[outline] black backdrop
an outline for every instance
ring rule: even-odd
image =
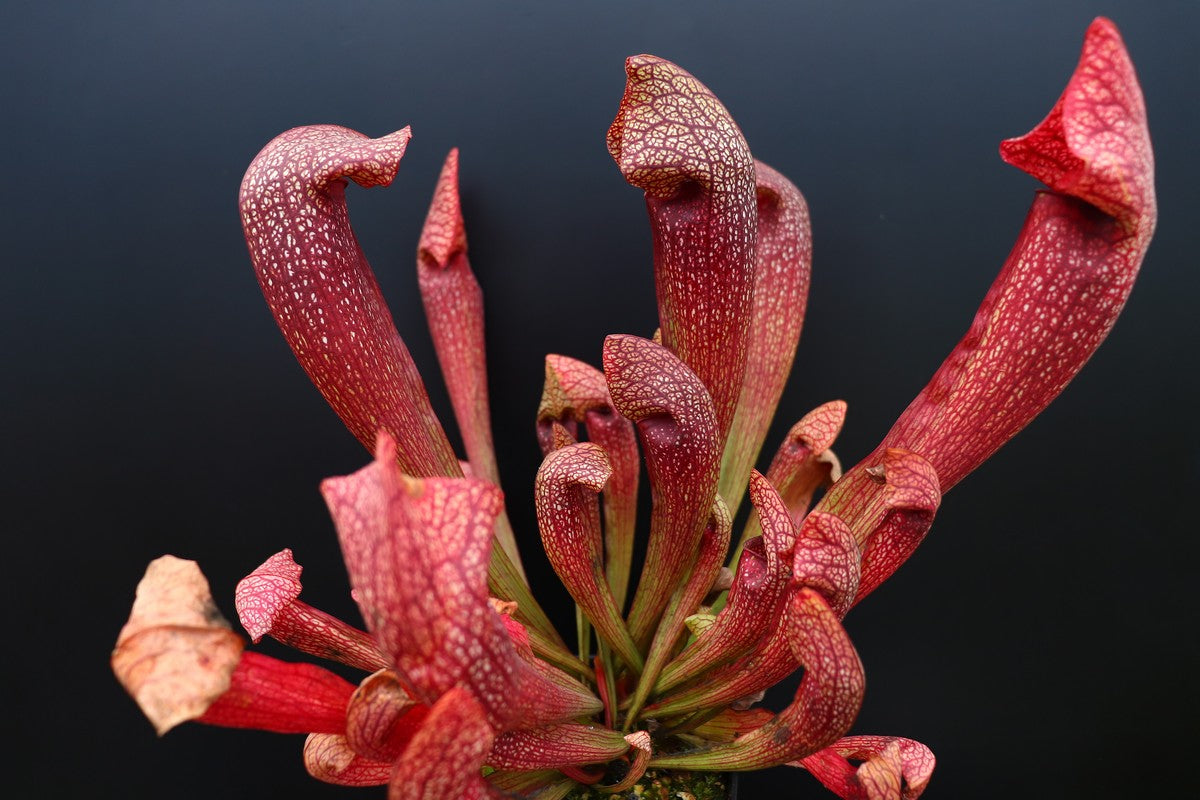
[[[302,738],[186,726],[159,740],[107,671],[108,654],[146,562],[166,551],[200,561],[229,616],[234,582],[272,552],[290,545],[305,568],[307,600],[354,618],[335,539],[316,487],[321,477],[353,471],[367,459],[293,362],[257,290],[242,241],[234,200],[243,168],[268,138],[293,125],[334,121],[376,136],[412,123],[415,137],[392,189],[349,192],[354,223],[443,418],[451,420],[415,290],[413,250],[438,168],[449,146],[459,146],[472,260],[486,294],[493,411],[508,503],[543,601],[565,626],[569,609],[537,548],[529,486],[539,458],[531,428],[546,351],[596,361],[606,332],[649,333],[655,325],[648,230],[640,194],[622,181],[603,144],[622,91],[624,56],[650,51],[686,66],[726,101],[758,156],[791,176],[812,205],[816,258],[807,329],[768,449],[803,411],[838,396],[851,406],[839,453],[850,464],[870,449],[956,341],[1010,247],[1036,187],[995,155],[999,139],[1027,131],[1051,106],[1075,64],[1084,28],[1097,13],[1112,16],[1123,31],[1145,88],[1159,164],[1160,227],[1137,287],[1112,336],[1058,403],[950,496],[919,554],[846,621],[867,668],[869,691],[856,731],[908,735],[930,744],[940,760],[928,797],[1162,797],[1196,745],[1196,521],[1184,499],[1198,480],[1195,244],[1198,10],[1196,4],[1115,2],[887,4],[549,3],[5,3],[0,15],[5,191],[4,435],[8,618],[5,719],[17,742],[3,780],[18,797],[382,797],[382,790],[345,790],[309,781],[298,758]],[[746,798],[826,796],[805,773],[783,768],[743,779]],[[793,683],[768,696],[768,705],[786,704]]]

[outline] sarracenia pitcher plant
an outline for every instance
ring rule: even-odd
[[[757,159],[722,103],[690,73],[649,54],[627,59],[625,89],[606,144],[624,179],[644,192],[650,220],[659,317],[655,336],[609,335],[595,364],[549,354],[535,434],[545,457],[533,483],[539,535],[551,565],[578,606],[571,646],[550,622],[526,579],[517,547],[535,532],[513,530],[506,516],[489,421],[482,296],[470,266],[458,191],[458,153],[451,150],[436,188],[417,252],[417,278],[466,457],[453,450],[351,228],[344,198],[345,184],[389,185],[410,140],[408,128],[377,139],[331,124],[291,129],[269,142],[247,168],[239,204],[252,263],[279,327],[314,384],[374,458],[363,470],[322,483],[363,627],[334,618],[301,600],[301,569],[288,549],[269,557],[236,587],[236,613],[254,643],[267,635],[309,655],[362,671],[357,684],[312,662],[286,662],[251,651],[218,611],[196,563],[166,555],[150,564],[111,660],[117,676],[161,733],[186,720],[306,735],[302,759],[314,778],[346,785],[387,785],[390,798],[574,797],[631,794],[639,780],[682,781],[783,765],[805,770],[841,798],[916,798],[931,778],[931,750],[907,737],[851,734],[864,692],[864,667],[845,628],[845,615],[907,560],[929,529],[943,497],[1058,395],[1104,339],[1127,299],[1156,223],[1153,161],[1141,91],[1115,25],[1100,18],[1087,31],[1081,59],[1057,105],[1028,135],[1002,142],[1001,158],[1043,181],[1015,245],[964,337],[872,453],[844,473],[831,449],[847,405],[831,401],[802,416],[762,473],[755,468],[801,333],[810,276],[810,228],[805,199],[786,177]],[[798,671],[803,672],[793,701],[777,713],[758,706],[765,690]],[[637,494],[644,477],[650,492],[648,520],[639,520]],[[747,496],[753,507],[740,531],[732,523]],[[633,564],[639,535],[646,555]]]

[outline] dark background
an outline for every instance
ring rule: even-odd
[[[1165,797],[1197,743],[1196,526],[1190,502],[1199,477],[1196,372],[1197,38],[1200,10],[1194,2],[814,3],[617,3],[560,8],[550,3],[6,3],[0,11],[0,101],[4,110],[4,413],[7,630],[5,664],[8,797],[383,797],[383,789],[345,790],[308,780],[299,757],[303,738],[185,726],[159,740],[109,673],[107,658],[146,562],[165,552],[199,560],[229,617],[235,581],[279,548],[294,547],[310,602],[356,619],[318,480],[357,469],[367,458],[297,367],[261,299],[241,237],[235,198],[243,168],[270,137],[297,124],[336,122],[376,136],[412,123],[415,137],[392,189],[349,192],[355,226],[444,420],[453,427],[416,294],[413,251],[442,157],[458,145],[473,264],[486,293],[494,422],[509,505],[541,598],[565,627],[570,610],[536,545],[530,485],[539,457],[532,430],[546,351],[597,361],[606,332],[649,333],[655,327],[649,234],[640,193],[625,184],[605,150],[604,135],[623,90],[623,57],[645,51],[676,60],[716,91],[740,123],[756,155],[792,177],[812,205],[816,256],[808,323],[768,451],[808,408],[840,396],[851,408],[837,451],[849,465],[870,450],[960,336],[1018,232],[1036,183],[998,160],[997,142],[1030,129],[1050,108],[1072,71],[1087,23],[1105,13],[1120,25],[1144,86],[1158,162],[1160,228],[1126,311],[1109,340],[1057,403],[949,497],[918,555],[846,621],[869,673],[869,693],[855,732],[902,734],[930,744],[940,761],[927,797]],[[804,772],[783,768],[743,778],[743,798],[829,796]],[[792,683],[767,698],[776,709],[789,700]]]

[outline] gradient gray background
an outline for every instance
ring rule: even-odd
[[[1119,24],[1143,81],[1158,160],[1159,230],[1129,304],[1109,341],[1055,405],[949,497],[919,554],[846,620],[868,671],[868,696],[854,732],[901,734],[929,743],[940,762],[927,797],[1164,797],[1197,744],[1195,491],[1199,477],[1196,368],[1197,52],[1200,11],[1194,2],[814,3],[223,3],[9,3],[0,10],[1,165],[8,178],[4,215],[5,496],[9,618],[5,660],[10,732],[6,797],[383,797],[383,789],[344,790],[308,780],[298,755],[303,738],[185,726],[159,740],[108,672],[107,657],[146,562],[167,551],[200,561],[230,617],[234,582],[276,550],[291,546],[305,569],[306,600],[355,619],[318,480],[357,469],[367,459],[294,363],[259,294],[242,241],[235,200],[243,168],[269,138],[292,125],[334,122],[377,136],[411,123],[415,137],[392,189],[349,192],[354,224],[444,420],[451,420],[416,294],[413,250],[442,158],[458,145],[472,260],[486,295],[494,421],[508,500],[539,595],[565,629],[571,611],[537,547],[529,487],[540,456],[531,431],[546,351],[597,361],[603,335],[655,328],[649,233],[640,193],[623,183],[603,144],[623,88],[623,57],[646,51],[677,61],[709,85],[733,112],[756,154],[798,183],[812,207],[816,255],[808,323],[767,454],[787,427],[812,406],[840,396],[851,408],[837,451],[850,464],[869,451],[961,335],[1017,234],[1036,183],[998,160],[998,140],[1028,131],[1050,108],[1074,67],[1086,24],[1103,13]],[[807,774],[784,768],[743,778],[742,798],[829,797]],[[767,698],[776,709],[789,700],[794,681]]]

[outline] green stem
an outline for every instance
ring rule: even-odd
[[[577,651],[579,659],[586,664],[590,661],[591,625],[586,615],[581,607],[576,604],[575,609],[577,641]]]

